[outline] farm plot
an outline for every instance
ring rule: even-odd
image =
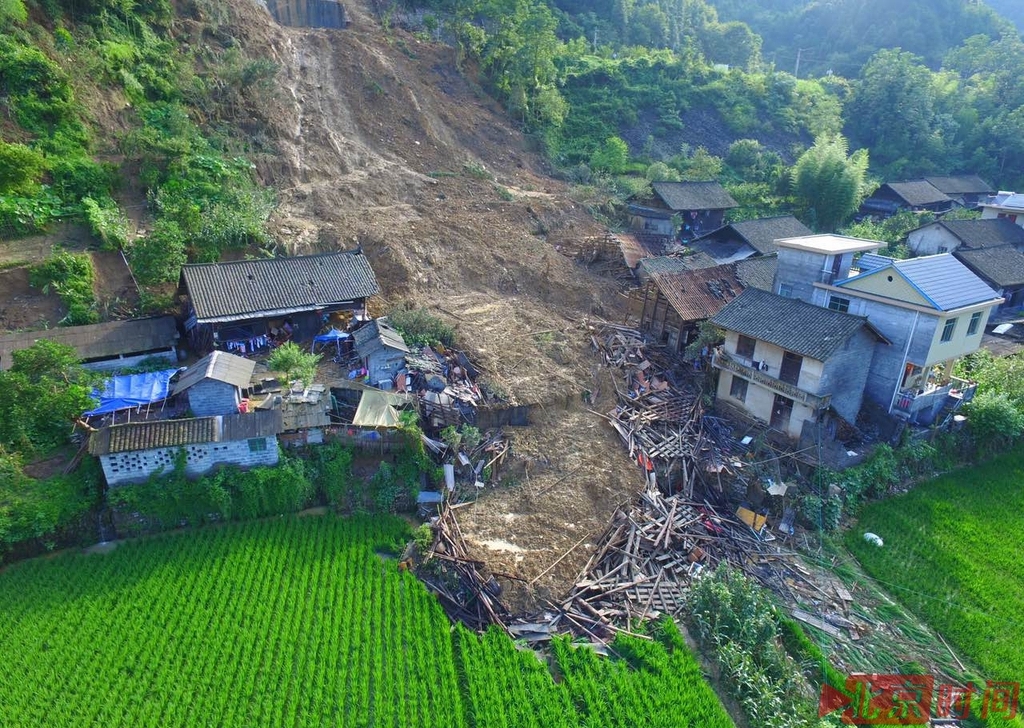
[[[498,632],[479,637],[461,628],[453,630],[439,605],[414,577],[377,552],[406,538],[408,526],[395,518],[291,518],[236,524],[130,542],[107,554],[72,554],[17,564],[0,574],[0,723],[4,728],[43,727],[351,726],[467,728],[550,726],[732,726],[676,631],[669,626],[657,641],[621,638],[613,646],[621,658],[606,659],[562,641],[554,649],[562,681],[555,683],[547,666]]]
[[[883,587],[933,626],[982,670],[984,678],[1024,681],[1024,652],[1020,648],[1024,625],[1024,526],[1024,450],[1005,455],[983,466],[967,469],[920,485],[906,495],[866,507],[855,528],[846,534],[846,543],[870,575],[882,583]],[[881,549],[865,542],[862,537],[866,531],[880,535],[885,543]]]

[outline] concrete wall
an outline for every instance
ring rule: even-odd
[[[391,380],[404,365],[405,361],[405,354],[397,350],[384,348],[373,353],[367,358],[366,365],[371,385],[377,386],[379,381],[386,380]]]
[[[167,362],[169,368],[178,365],[177,352],[175,346],[165,350],[134,355],[121,356],[109,359],[84,363],[82,367],[94,371],[110,371],[119,369],[136,367],[142,362],[148,359],[161,359]]]
[[[779,294],[783,285],[790,285],[792,292],[789,296],[811,303],[814,291],[813,284],[819,281],[827,256],[813,252],[780,247],[778,251],[778,264],[773,284],[773,292]]]
[[[913,231],[908,234],[908,248],[917,256],[932,255],[945,252],[952,252],[961,246],[960,240],[942,226],[936,223],[932,223],[918,230]],[[945,250],[938,249],[945,248]]]
[[[201,417],[231,414],[237,414],[241,398],[239,390],[232,385],[212,379],[206,379],[194,385],[187,390],[190,409],[195,417]]]
[[[982,336],[991,311],[990,307],[981,311],[982,315],[976,331],[971,337],[967,335],[970,320],[974,312],[961,313],[956,316],[942,316],[939,320],[934,331],[928,353],[924,362],[914,362],[922,366],[929,366],[939,362],[961,357],[973,352],[980,348]],[[952,339],[947,342],[942,342],[941,337],[946,320],[957,318]]]
[[[867,396],[888,411],[897,385],[901,383],[906,362],[922,365],[926,363],[939,316],[915,312],[878,302],[866,301],[865,306],[870,322],[890,341],[892,345],[876,344],[865,391]]]
[[[820,378],[819,393],[830,393],[832,406],[840,416],[849,422],[855,422],[863,401],[863,398],[877,339],[863,327],[844,347],[825,362]]]
[[[141,482],[160,472],[168,473],[173,469],[175,454],[180,449],[186,450],[186,474],[193,477],[204,474],[219,464],[230,464],[245,468],[277,465],[279,458],[277,439],[273,436],[248,440],[190,445],[181,448],[163,448],[119,453],[101,456],[100,463],[109,486]]]
[[[997,209],[983,206],[982,208],[981,219],[992,219],[1002,217],[1009,219],[1019,226],[1024,227],[1024,213],[1012,211],[1001,211]]]

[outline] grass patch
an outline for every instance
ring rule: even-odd
[[[904,496],[866,506],[855,528],[846,534],[845,542],[867,571],[903,603],[941,633],[991,679],[1024,681],[1024,653],[1020,649],[1020,636],[1024,631],[1024,567],[1019,556],[1024,549],[1024,529],[1020,527],[1024,504],[1024,449],[1019,449],[970,470],[964,470],[924,483]],[[863,541],[863,532],[874,532],[883,538],[885,546],[880,549]]]

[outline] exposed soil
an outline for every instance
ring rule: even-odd
[[[29,284],[29,270],[27,265],[0,271],[0,329],[11,330],[52,328],[68,313],[57,295],[51,293],[44,293]]]

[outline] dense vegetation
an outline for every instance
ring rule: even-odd
[[[866,506],[856,528],[848,533],[846,542],[870,574],[884,584],[906,605],[925,619],[983,670],[990,679],[1024,680],[1024,660],[1018,647],[1024,612],[1024,578],[1019,555],[1024,543],[1018,519],[1024,500],[1020,484],[1024,475],[1024,454],[1019,449],[969,471],[959,471],[918,486],[911,492],[894,500]],[[886,544],[881,549],[863,540],[864,531],[880,535]]]
[[[554,649],[560,683],[531,651],[519,651],[507,637],[494,632],[479,638],[460,627],[453,631],[438,603],[413,576],[377,553],[397,548],[409,536],[405,522],[387,517],[347,519],[329,517],[264,520],[130,542],[105,555],[70,555],[20,563],[0,574],[0,646],[6,668],[0,676],[0,722],[4,725],[69,726],[199,726],[216,716],[218,725],[505,727],[725,727],[731,725],[674,625],[665,625],[649,640],[619,636],[612,646],[616,655],[608,659],[559,639]]]

